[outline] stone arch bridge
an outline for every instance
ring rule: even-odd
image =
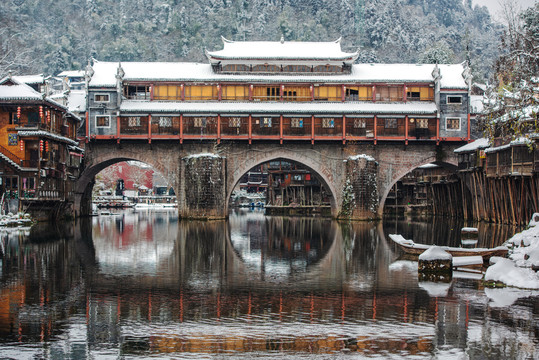
[[[456,170],[457,160],[453,150],[464,143],[443,143],[439,145],[430,141],[405,144],[389,142],[375,144],[355,143],[337,144],[318,142],[314,144],[297,142],[281,144],[262,142],[251,144],[240,142],[195,142],[183,143],[168,141],[148,143],[134,140],[121,142],[111,141],[88,142],[86,149],[85,167],[75,187],[75,215],[85,215],[90,213],[91,195],[95,175],[105,168],[115,163],[128,160],[136,160],[148,164],[163,175],[176,192],[180,218],[226,219],[228,212],[228,200],[235,186],[243,175],[254,166],[276,159],[290,160],[302,164],[315,174],[331,194],[332,217],[366,220],[381,217],[385,200],[392,186],[407,173],[420,166],[433,162]]]

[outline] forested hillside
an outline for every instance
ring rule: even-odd
[[[279,40],[282,34],[286,40],[319,41],[333,40],[341,37],[344,50],[352,51],[361,47],[360,62],[462,62],[469,56],[476,79],[483,80],[491,75],[498,52],[499,37],[503,28],[493,23],[486,7],[472,7],[470,0],[347,0],[97,0],[2,0],[0,4],[0,77],[12,70],[14,74],[37,73],[54,74],[62,70],[83,68],[91,57],[101,60],[142,61],[205,61],[203,49],[221,49],[221,36],[235,40]]]

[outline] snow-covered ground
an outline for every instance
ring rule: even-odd
[[[485,281],[491,281],[500,282],[508,286],[529,289],[539,289],[539,274],[535,269],[539,269],[539,213],[534,213],[527,229],[515,235],[505,243],[510,248],[509,259],[497,258],[490,259],[494,264],[488,268],[485,274]]]

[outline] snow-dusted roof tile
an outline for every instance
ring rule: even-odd
[[[316,102],[283,103],[277,102],[166,102],[154,101],[150,102],[146,101],[129,100],[122,102],[120,110],[124,112],[163,113],[218,113],[222,114],[259,113],[296,114],[406,114],[426,115],[435,114],[437,110],[434,103],[417,102],[399,103],[368,103]]]
[[[459,153],[468,152],[474,151],[478,149],[484,149],[488,147],[489,147],[489,140],[485,138],[481,138],[465,145],[454,150],[455,153]]]
[[[262,60],[269,59],[304,60],[326,60],[331,61],[340,60],[342,61],[347,60],[354,61],[358,56],[358,52],[352,53],[346,53],[341,50],[340,40],[328,42],[322,42],[266,41],[242,41],[238,42],[227,40],[223,38],[223,49],[216,51],[208,51],[207,54],[210,58],[221,59],[231,59],[246,60],[257,59]]]
[[[463,74],[465,70],[464,64],[443,64],[439,66],[441,75],[440,86],[443,89],[468,89],[468,85],[467,85]]]
[[[126,81],[166,81],[221,82],[298,82],[331,83],[348,83],[361,82],[365,83],[386,82],[395,83],[410,82],[429,83],[433,82],[432,73],[434,65],[428,64],[354,64],[350,74],[328,75],[311,75],[307,74],[285,75],[244,74],[246,75],[217,74],[212,71],[211,65],[199,63],[187,63],[179,62],[175,63],[157,62],[126,62],[120,64],[126,75],[122,78]],[[93,66],[94,73],[90,82],[90,87],[115,87],[117,70],[120,63],[114,62],[96,62]],[[457,65],[444,65],[441,70],[443,83],[445,88],[467,88],[461,74],[463,67],[458,63]],[[457,76],[457,79],[451,80],[451,76]]]

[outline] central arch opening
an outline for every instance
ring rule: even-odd
[[[289,159],[278,158],[255,165],[242,175],[235,185],[229,200],[229,209],[235,210],[240,209],[256,209],[268,215],[312,215],[331,216],[331,210],[334,203],[334,197],[323,178],[313,170],[303,164]]]

